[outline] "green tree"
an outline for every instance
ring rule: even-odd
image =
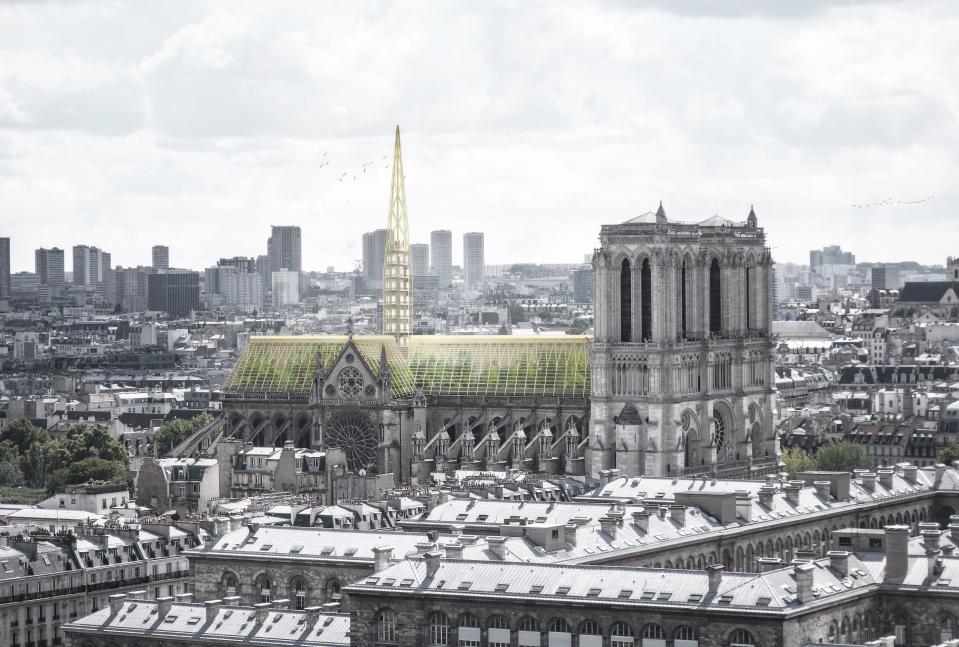
[[[33,443],[49,440],[49,436],[46,431],[39,428],[32,424],[28,419],[20,417],[13,420],[0,430],[0,442],[8,441],[16,447],[18,454],[22,454],[26,452]]]
[[[122,462],[101,459],[95,456],[73,463],[68,467],[55,470],[48,480],[48,490],[52,492],[64,485],[86,483],[92,481],[119,482],[125,482],[127,477],[125,468]]]
[[[959,443],[954,441],[940,451],[938,457],[940,462],[950,466],[953,461],[959,460]]]
[[[781,453],[780,460],[785,464],[785,470],[788,474],[790,478],[795,478],[796,474],[801,472],[814,470],[818,467],[815,459],[801,448],[795,447],[788,448]]]
[[[81,422],[72,426],[61,440],[61,444],[68,453],[71,461],[75,462],[89,458],[100,458],[106,460],[119,462],[125,465],[129,457],[129,453],[122,444],[111,436],[105,427],[98,425],[91,428]]]
[[[9,441],[0,442],[0,485],[13,485],[18,484],[23,480],[23,476],[19,466],[19,456],[15,445]]]
[[[153,441],[157,456],[164,455],[204,426],[212,420],[209,414],[204,413],[190,420],[175,419],[161,426],[154,435]]]
[[[819,470],[848,472],[858,469],[873,469],[875,465],[873,459],[865,453],[861,446],[850,442],[840,442],[823,445],[816,454],[816,465]]]

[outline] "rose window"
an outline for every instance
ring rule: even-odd
[[[339,374],[338,379],[338,383],[340,394],[345,398],[356,398],[361,391],[364,385],[364,380],[360,371],[353,367],[345,367]]]
[[[346,455],[349,470],[355,473],[362,469],[369,470],[375,468],[378,442],[377,430],[369,416],[359,411],[351,411],[338,413],[326,427],[324,434],[324,440],[327,447],[342,449]]]

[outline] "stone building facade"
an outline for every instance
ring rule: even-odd
[[[628,474],[665,475],[712,471],[713,464],[723,473],[759,472],[774,465],[777,453],[772,416],[773,372],[770,330],[772,262],[764,234],[752,209],[745,223],[714,217],[694,225],[668,221],[661,205],[659,210],[601,230],[599,247],[594,254],[594,336],[590,352],[591,377],[589,474],[597,478],[602,469],[617,468]]]

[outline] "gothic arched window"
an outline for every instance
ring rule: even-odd
[[[632,293],[631,267],[628,260],[624,259],[621,266],[620,285],[620,341],[624,342],[628,342],[632,341],[632,308],[631,299]]]
[[[652,300],[651,277],[651,268],[649,259],[644,259],[641,268],[641,276],[640,280],[641,288],[641,311],[642,341],[648,341],[652,340]]]
[[[721,272],[718,259],[713,258],[709,271],[709,332],[718,334],[722,332],[722,307],[721,284]]]

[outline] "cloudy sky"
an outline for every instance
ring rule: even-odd
[[[629,2],[222,2],[7,2],[0,4],[0,236],[12,237],[13,270],[32,270],[33,248],[94,243],[112,252],[115,265],[148,264],[151,244],[169,243],[173,265],[203,268],[222,256],[264,254],[270,224],[301,225],[305,269],[349,268],[360,255],[360,234],[385,225],[394,124],[401,124],[412,239],[425,242],[433,228],[452,228],[459,263],[462,232],[485,231],[487,262],[576,262],[594,247],[599,227],[654,209],[661,199],[670,218],[693,221],[716,214],[742,220],[753,203],[778,261],[803,261],[812,247],[839,242],[863,260],[916,260],[935,264],[959,252],[955,234],[959,216],[959,8],[957,2],[753,2],[748,0]]]

